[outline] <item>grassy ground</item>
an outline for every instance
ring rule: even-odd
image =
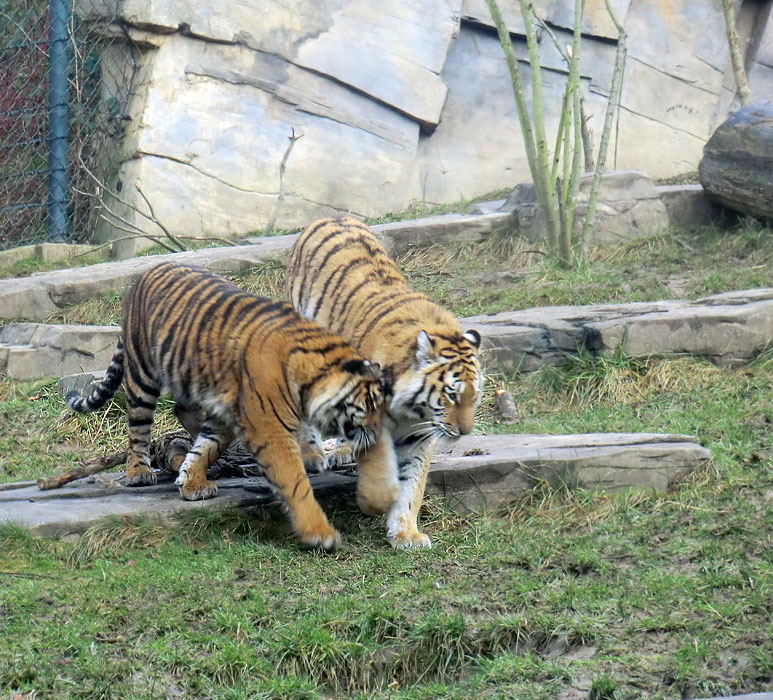
[[[0,693],[59,698],[526,698],[678,698],[773,690],[773,352],[740,370],[719,369],[698,359],[582,358],[526,376],[490,376],[477,424],[480,432],[662,431],[692,433],[714,452],[714,463],[664,494],[646,492],[615,495],[539,488],[527,499],[481,517],[461,517],[430,501],[422,511],[423,526],[436,544],[432,551],[399,554],[386,545],[381,521],[360,515],[347,500],[325,501],[324,507],[345,538],[341,551],[328,555],[300,550],[280,509],[220,514],[169,528],[119,521],[95,528],[76,543],[38,541],[13,528],[0,529]],[[770,232],[746,230],[732,236],[714,231],[672,233],[650,243],[596,256],[585,269],[568,274],[505,241],[419,253],[401,261],[413,282],[463,315],[531,305],[690,296],[773,283]],[[51,383],[17,384],[0,381],[4,433],[0,439],[0,481],[34,477],[66,468],[79,456],[118,449],[125,433],[120,404],[88,417],[69,415]],[[500,385],[512,390],[522,420],[515,426],[498,423],[491,395]],[[284,269],[278,264],[239,281],[255,290],[280,294]],[[115,300],[104,300],[99,321],[113,318]],[[167,403],[161,412],[161,428],[173,425]],[[501,283],[487,284],[485,274],[501,272]]]

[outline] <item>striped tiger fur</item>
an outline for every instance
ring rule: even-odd
[[[358,503],[365,512],[387,512],[387,537],[395,547],[431,547],[430,538],[418,530],[417,516],[422,502],[430,461],[438,442],[469,433],[474,428],[474,412],[483,384],[477,353],[481,343],[477,331],[463,332],[455,318],[424,295],[413,291],[368,227],[352,218],[317,220],[300,235],[290,252],[287,273],[287,289],[294,306],[308,319],[313,319],[351,342],[365,357],[379,364],[394,383],[377,445],[358,456],[359,471]]]
[[[298,436],[316,430],[348,438],[363,448],[372,443],[380,431],[385,389],[384,376],[377,365],[363,358],[348,342],[299,315],[288,303],[250,294],[215,274],[201,268],[165,262],[153,267],[143,274],[125,296],[123,304],[122,336],[104,381],[85,399],[73,391],[66,400],[74,411],[85,412],[99,409],[124,381],[129,426],[127,485],[154,484],[156,475],[150,470],[149,443],[156,402],[162,392],[171,394],[182,416],[203,416],[195,441],[181,466],[176,482],[184,499],[195,500],[216,496],[217,488],[206,476],[207,469],[234,437],[241,439],[264,469],[264,473],[286,504],[300,540],[307,545],[331,548],[341,540],[315,499],[302,463]]]

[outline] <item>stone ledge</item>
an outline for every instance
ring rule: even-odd
[[[255,264],[284,256],[297,238],[297,234],[266,237],[247,238],[244,245],[211,248],[195,251],[135,258],[83,267],[36,274],[22,278],[0,280],[0,319],[43,320],[59,309],[82,301],[91,297],[111,293],[122,294],[141,273],[159,262],[171,260],[199,265],[223,274],[245,271]],[[508,223],[511,217],[505,213],[490,213],[482,215],[444,215],[372,226],[372,231],[381,238],[391,255],[399,255],[413,247],[429,246],[439,242],[480,240],[497,228]]]
[[[611,491],[647,487],[661,490],[706,462],[712,455],[692,437],[680,435],[597,433],[582,435],[518,435],[472,436],[461,439],[446,451],[437,454],[430,471],[426,492],[442,497],[450,506],[463,511],[478,511],[521,496],[541,481],[590,488],[599,487]],[[82,532],[106,516],[144,516],[158,522],[167,522],[184,512],[261,505],[276,500],[264,477],[218,479],[219,495],[214,499],[195,503],[181,500],[172,481],[173,475],[162,474],[157,486],[126,488],[120,484],[121,475],[112,473],[74,482],[56,490],[40,491],[35,485],[0,491],[0,521],[17,522],[37,535],[58,537]],[[349,471],[309,475],[316,493],[339,493],[354,490],[355,478]]]
[[[669,301],[587,306],[542,307],[460,319],[463,327],[478,329],[483,339],[483,360],[489,370],[529,372],[546,365],[560,365],[581,349],[594,353],[623,351],[633,356],[688,354],[708,358],[721,366],[740,366],[773,344],[773,292],[773,288],[730,292],[694,301]],[[0,331],[0,372],[17,379],[29,379],[47,376],[62,376],[85,369],[86,374],[63,378],[60,388],[86,389],[111,360],[119,328],[113,327],[30,324],[10,324]],[[36,350],[26,338],[31,334],[42,339],[47,335],[54,340],[34,342],[41,348]],[[14,329],[15,346],[2,345],[10,329]]]
[[[465,328],[475,328],[484,337],[483,358],[488,368],[507,372],[535,370],[544,365],[560,365],[581,347],[593,352],[615,352],[621,350],[633,356],[685,354],[706,357],[721,366],[737,366],[749,361],[773,343],[773,288],[730,292],[692,301],[670,301],[585,306],[543,307],[461,319]]]

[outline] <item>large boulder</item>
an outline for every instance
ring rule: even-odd
[[[760,219],[773,219],[773,101],[757,101],[748,104],[733,114],[717,129],[704,148],[704,154],[699,166],[699,177],[704,189],[729,208]]]

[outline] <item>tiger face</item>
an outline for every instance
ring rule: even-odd
[[[378,364],[365,360],[351,360],[343,363],[340,373],[335,373],[317,386],[311,401],[310,413],[312,422],[325,434],[344,436],[357,449],[364,449],[372,446],[380,433],[384,405],[389,389],[389,385]]]
[[[421,435],[453,440],[471,432],[474,426],[474,413],[482,390],[482,375],[476,354],[480,346],[480,336],[475,330],[449,337],[438,334],[432,335],[422,329],[417,336],[412,371],[402,375],[394,390],[395,394],[391,404],[391,411],[422,424]]]

